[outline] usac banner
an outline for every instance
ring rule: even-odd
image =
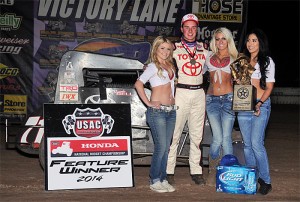
[[[46,155],[45,163],[45,190],[102,188],[117,187],[134,187],[132,158],[131,133],[131,117],[129,104],[44,104],[45,130],[45,149]]]

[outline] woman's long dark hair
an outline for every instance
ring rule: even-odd
[[[261,29],[255,28],[247,34],[246,39],[244,46],[245,47],[244,52],[244,54],[250,58],[250,54],[246,46],[247,41],[250,34],[255,34],[258,39],[259,43],[259,51],[257,57],[257,61],[260,67],[261,76],[260,81],[260,87],[265,90],[266,86],[266,69],[268,66],[270,62],[270,60],[269,55],[270,57],[269,45],[268,40],[266,35]]]

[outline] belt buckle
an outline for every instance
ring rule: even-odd
[[[161,105],[160,109],[165,110],[167,112],[169,112],[173,110],[176,110],[178,107],[174,105],[169,106]]]
[[[166,109],[164,109],[168,112],[172,111],[172,106],[166,106]]]

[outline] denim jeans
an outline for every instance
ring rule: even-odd
[[[146,115],[147,122],[150,128],[154,144],[154,150],[151,162],[150,171],[150,183],[152,184],[158,182],[156,181],[161,181],[165,180],[167,175],[166,171],[168,155],[169,150],[174,130],[176,118],[176,110],[166,111],[159,109],[148,107]]]
[[[238,120],[241,133],[243,138],[244,144],[244,152],[246,164],[247,166],[256,167],[258,171],[258,177],[259,177],[269,184],[271,183],[268,158],[266,150],[264,144],[265,133],[266,129],[269,119],[271,111],[271,101],[269,97],[260,108],[260,114],[258,117],[253,114],[253,112],[238,112]]]
[[[218,96],[210,95],[206,95],[206,109],[208,118],[212,131],[213,139],[212,137],[212,142],[210,146],[210,156],[213,160],[220,156],[221,148],[223,152],[222,155],[233,154],[232,137],[232,132],[235,119],[235,113],[232,109],[232,105],[233,93],[229,93],[224,95]]]

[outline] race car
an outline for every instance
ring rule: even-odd
[[[152,156],[154,146],[150,130],[147,124],[145,115],[146,107],[142,102],[134,88],[134,84],[136,80],[143,71],[144,65],[138,60],[87,52],[76,51],[72,50],[65,53],[61,59],[54,102],[56,104],[81,104],[114,103],[130,103],[131,109],[132,141],[133,154],[136,164],[147,164],[151,163],[142,158]],[[44,118],[41,109],[29,116],[25,124],[25,129],[18,135],[17,142],[18,149],[26,153],[34,154],[39,156],[42,167],[44,167],[45,160],[44,143],[43,137],[44,133]],[[187,125],[182,134],[178,152],[178,162],[188,163],[189,143]],[[208,148],[211,138],[211,131],[208,120],[206,122],[204,132],[204,136],[201,149],[203,150],[202,163],[207,165]],[[75,93],[79,96],[70,96],[68,100],[63,96],[67,93],[71,94]],[[146,93],[149,97],[151,91],[146,84]],[[70,89],[68,93],[66,89]]]

